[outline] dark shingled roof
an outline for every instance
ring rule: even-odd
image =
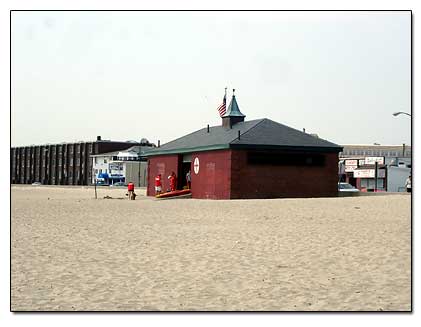
[[[210,127],[209,134],[206,127],[204,128],[172,141],[165,144],[160,147],[146,152],[144,156],[151,156],[165,154],[185,153],[232,148],[242,149],[246,148],[267,149],[304,150],[312,151],[339,152],[343,149],[341,146],[313,136],[265,118],[256,120],[241,122],[233,125],[231,129],[220,126]],[[240,139],[238,139],[238,131],[240,131]]]

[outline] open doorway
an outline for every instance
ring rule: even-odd
[[[188,185],[186,177],[187,173],[191,170],[191,154],[187,154],[185,155],[180,155],[179,168],[177,182],[177,189],[181,190],[187,187],[188,187]]]

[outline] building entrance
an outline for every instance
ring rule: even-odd
[[[187,173],[191,170],[191,156],[192,155],[189,154],[180,156],[181,158],[181,163],[179,164],[178,181],[177,189],[178,189],[182,190],[183,188],[188,186],[187,180],[186,177]]]

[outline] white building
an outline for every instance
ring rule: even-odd
[[[147,159],[142,157],[142,153],[151,147],[134,146],[125,150],[106,153],[91,156],[92,160],[92,184],[95,184],[95,179],[99,182],[112,185],[117,182],[122,182],[127,183],[132,182],[137,186],[146,187],[147,175]]]

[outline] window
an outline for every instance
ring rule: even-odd
[[[79,165],[80,164],[80,160],[78,157],[76,160],[76,165]]]
[[[73,163],[73,158],[70,158],[70,164],[72,167]]]
[[[105,157],[104,159],[104,163],[107,163],[107,159]]]
[[[97,157],[94,158],[94,163],[97,164],[98,160],[97,161]]]

